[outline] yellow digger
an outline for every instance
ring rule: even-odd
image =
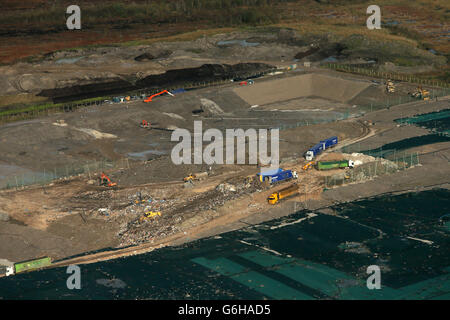
[[[423,89],[420,85],[416,90],[415,92],[409,94],[413,97],[416,98],[423,100],[430,100],[430,94],[429,90],[425,89]]]
[[[196,175],[192,174],[188,174],[190,175],[186,177],[182,180],[185,182],[190,182],[196,180]]]
[[[147,220],[152,219],[153,219],[158,216],[161,216],[161,212],[159,211],[147,211],[149,212],[145,212],[143,216],[141,216],[139,220],[141,223]]]
[[[307,170],[311,168],[312,168],[315,163],[314,161],[311,161],[307,163],[301,168],[306,171]]]

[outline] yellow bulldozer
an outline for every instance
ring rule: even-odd
[[[141,216],[139,220],[141,223],[147,220],[156,218],[157,216],[161,216],[161,212],[159,211],[147,211],[149,212],[145,212],[143,216]]]

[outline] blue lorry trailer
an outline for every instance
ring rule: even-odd
[[[290,170],[284,170],[280,168],[278,170],[262,172],[263,173],[258,173],[257,175],[259,178],[260,182],[269,181],[271,185],[272,184],[273,184],[280,181],[287,180],[294,178],[297,178],[297,174],[295,171],[293,172]]]
[[[327,139],[321,141],[306,152],[305,155],[306,160],[310,161],[314,159],[314,157],[315,157],[323,151],[337,144],[338,140],[337,136],[334,136]]]

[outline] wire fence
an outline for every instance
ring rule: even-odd
[[[276,69],[271,69],[255,73],[233,74],[231,78],[207,81],[191,82],[187,82],[176,87],[144,89],[128,92],[115,96],[100,97],[73,102],[52,104],[52,103],[43,104],[21,109],[16,111],[4,111],[0,116],[0,124],[4,123],[27,120],[58,113],[71,112],[75,111],[81,108],[92,106],[97,106],[115,103],[113,99],[119,97],[123,98],[127,97],[129,98],[120,100],[116,103],[121,103],[136,100],[143,100],[149,96],[164,90],[172,91],[181,88],[188,90],[198,89],[202,88],[229,84],[232,80],[239,81],[251,78],[257,78],[276,71]]]
[[[122,158],[115,161],[107,160],[86,162],[85,164],[70,164],[60,167],[54,167],[52,170],[44,169],[40,172],[29,172],[18,174],[7,175],[5,179],[0,180],[0,189],[17,189],[32,185],[45,185],[59,180],[63,180],[77,176],[87,176],[90,180],[96,178],[99,173],[117,169],[128,169],[132,167],[134,162],[130,162],[128,158]]]
[[[373,161],[368,162],[354,167],[343,172],[330,176],[324,176],[324,182],[325,188],[331,188],[335,186],[340,186],[346,184],[366,181],[376,177],[390,174],[407,169],[414,166],[419,165],[419,153],[414,153],[398,152],[395,150],[385,158],[377,158]]]
[[[435,87],[448,88],[450,87],[450,83],[441,80],[433,79],[429,79],[418,77],[413,75],[391,72],[384,72],[370,66],[365,67],[359,66],[350,65],[334,63],[325,63],[320,65],[322,67],[338,71],[342,71],[350,73],[360,74],[373,77],[378,78],[388,79],[413,83],[427,85]]]

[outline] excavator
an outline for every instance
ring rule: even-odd
[[[422,88],[422,86],[418,86],[415,92],[409,93],[411,97],[417,98],[421,100],[426,100],[424,101],[430,100],[430,94],[429,90],[425,89]]]
[[[141,124],[140,125],[141,128],[151,129],[152,127],[151,128],[151,123],[145,120],[142,120]]]
[[[311,161],[307,163],[301,168],[306,171],[307,170],[311,168],[312,168],[312,166],[316,163],[313,161]]]
[[[113,187],[117,186],[117,183],[111,181],[109,177],[104,173],[102,172],[100,177],[99,178],[99,185],[102,186]]]
[[[164,90],[160,92],[152,95],[146,98],[146,99],[143,101],[147,103],[152,101],[153,98],[162,94],[166,93],[172,96],[175,96],[167,90]]]
[[[183,181],[186,182],[191,182],[196,179],[196,175],[192,174],[189,174],[187,177],[183,178]]]

